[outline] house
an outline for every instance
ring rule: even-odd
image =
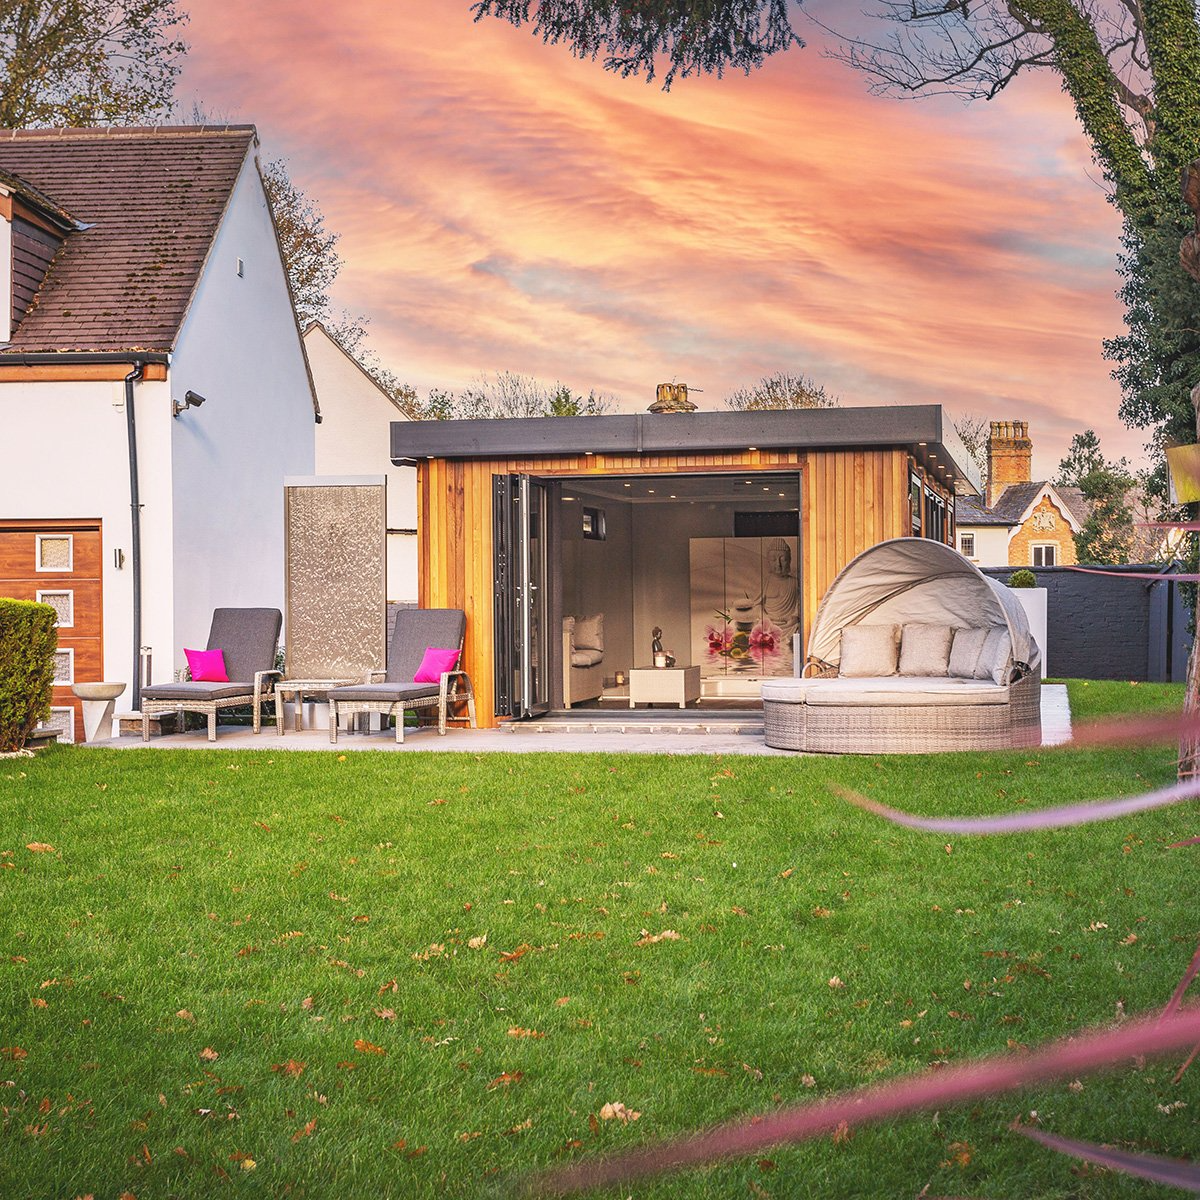
[[[10,297],[0,307],[0,424],[7,445],[0,481],[0,594],[43,600],[59,610],[60,649],[54,705],[64,733],[82,730],[69,683],[104,679],[129,684],[119,705],[137,708],[143,648],[155,682],[171,680],[185,645],[203,644],[214,606],[283,606],[283,478],[313,473],[316,400],[259,166],[257,134],[252,126],[1,131],[0,136],[0,290]]]
[[[954,504],[959,551],[979,566],[1046,567],[1076,564],[1075,537],[1088,517],[1088,505],[1079,488],[1058,486],[1048,481],[1032,480],[1032,445],[1026,421],[991,421],[987,449],[987,486],[983,498],[960,495]]]
[[[420,601],[423,606],[462,608],[468,613],[464,664],[474,683],[480,725],[566,708],[577,673],[594,673],[589,701],[632,668],[650,666],[655,654],[672,654],[705,698],[757,698],[763,677],[795,671],[795,634],[803,647],[818,604],[837,572],[860,551],[887,538],[916,535],[954,544],[954,494],[978,492],[978,473],[940,406],[739,412],[672,411],[585,417],[392,422],[391,461],[417,470]]]
[[[386,454],[391,421],[412,420],[412,414],[391,398],[367,372],[318,321],[305,329],[304,340],[323,420],[316,427],[315,471],[321,477],[386,476],[386,563],[387,595],[389,602],[415,604],[417,597],[416,469],[393,466]]]

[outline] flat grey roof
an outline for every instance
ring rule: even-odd
[[[553,457],[590,453],[607,455],[656,454],[704,454],[748,450],[904,447],[930,467],[946,466],[956,492],[971,494],[980,490],[979,472],[940,405],[656,414],[646,413],[578,417],[400,421],[391,422],[391,460],[395,465],[412,466],[425,459],[522,458]]]

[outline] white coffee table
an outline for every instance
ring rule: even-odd
[[[682,667],[678,666],[669,668],[635,667],[629,670],[629,708],[633,708],[638,704],[677,704],[680,709],[699,699],[701,690],[699,666]]]

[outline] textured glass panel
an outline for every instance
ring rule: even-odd
[[[72,538],[68,535],[64,536],[39,536],[38,541],[38,567],[42,570],[71,570]]]
[[[70,684],[73,680],[73,652],[69,650],[57,650],[54,655],[55,669],[54,683],[60,685]]]
[[[286,645],[287,673],[291,678],[359,678],[385,665],[386,559],[385,489],[383,485],[334,484],[287,487],[287,590]]]
[[[54,608],[59,626],[73,626],[73,593],[69,591],[62,592],[39,592],[39,601]]]
[[[53,708],[48,719],[39,727],[43,729],[59,729],[59,742],[74,743],[74,711],[69,708]]]

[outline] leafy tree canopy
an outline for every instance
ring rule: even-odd
[[[566,43],[578,58],[594,59],[604,52],[604,67],[625,77],[644,74],[648,82],[656,77],[660,58],[667,61],[662,87],[668,90],[675,79],[703,73],[721,75],[728,66],[748,72],[762,64],[767,56],[802,43],[790,26],[788,0],[480,0],[471,7],[477,21],[490,15],[520,26],[528,24],[546,43]]]
[[[13,128],[61,125],[134,124],[164,117],[171,109],[175,81],[187,46],[180,35],[187,18],[171,0],[0,0],[0,127]]]
[[[751,387],[737,389],[724,400],[728,408],[736,410],[776,410],[838,407],[840,402],[837,397],[829,395],[825,388],[814,381],[811,377],[781,371],[764,377]]]
[[[1090,511],[1081,531],[1075,535],[1076,554],[1080,563],[1111,564],[1128,562],[1135,539],[1134,520],[1131,491],[1135,483],[1126,459],[1109,460],[1104,457],[1099,439],[1093,429],[1074,435],[1067,454],[1060,462],[1055,485],[1078,487],[1089,503]]]

